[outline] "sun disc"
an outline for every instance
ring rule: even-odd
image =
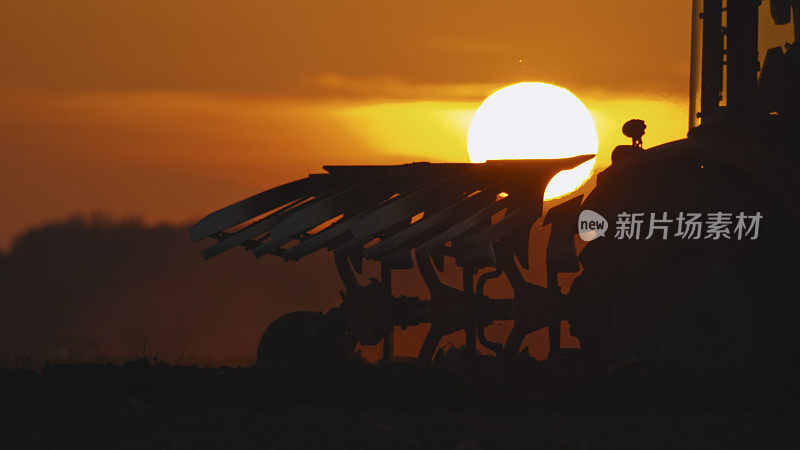
[[[550,159],[597,153],[598,141],[595,125],[590,112],[578,98],[566,89],[546,83],[524,82],[505,87],[491,94],[477,109],[470,126],[467,139],[469,157],[472,162],[482,162],[493,159]],[[553,180],[558,181],[557,186],[548,186],[546,198],[554,198],[568,193],[578,188],[591,174],[591,165],[585,163],[577,168],[559,173]]]

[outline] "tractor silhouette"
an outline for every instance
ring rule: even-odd
[[[800,300],[792,280],[798,275],[800,115],[800,50],[795,43],[799,33],[799,0],[694,0],[693,11],[689,129],[687,138],[643,150],[644,121],[631,121],[622,129],[634,145],[616,147],[611,165],[597,176],[596,187],[585,197],[576,195],[549,209],[542,222],[551,227],[546,256],[547,286],[527,282],[522,271],[530,267],[531,228],[543,215],[543,191],[554,174],[589,160],[592,154],[565,159],[488,161],[480,164],[418,163],[390,166],[325,166],[323,172],[268,190],[209,214],[189,230],[195,240],[212,238],[218,241],[201,251],[207,259],[239,245],[259,257],[269,254],[293,261],[323,249],[330,250],[344,287],[341,305],[326,313],[299,311],[280,317],[267,328],[258,350],[259,365],[294,357],[328,358],[351,352],[356,344],[383,344],[384,359],[392,358],[394,327],[430,323],[430,328],[417,358],[430,362],[443,335],[465,329],[467,354],[475,354],[478,343],[501,358],[515,358],[527,333],[550,327],[550,357],[560,356],[560,322],[567,320],[587,360],[610,363],[637,359],[683,367],[702,373],[749,365],[797,363],[797,345],[794,331]],[[396,295],[392,290],[392,271],[417,267],[431,295],[425,299]],[[577,253],[578,215],[590,209],[608,220],[608,230]],[[483,292],[488,279],[504,276],[513,288],[512,298],[491,298]],[[506,342],[490,342],[483,329],[498,319],[515,323]],[[446,258],[452,258],[462,274],[463,286],[453,287],[440,280]],[[380,264],[381,277],[365,284],[357,278],[365,262]],[[558,285],[558,273],[580,273],[566,295]]]

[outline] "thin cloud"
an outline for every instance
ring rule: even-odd
[[[130,1],[77,0],[69,2],[6,2],[0,9],[0,89],[7,90],[236,92],[272,96],[309,97],[331,94],[330,85],[316,89],[306,82],[336,74],[348,80],[374,80],[397,79],[428,92],[428,86],[505,85],[520,81],[548,81],[574,89],[633,90],[646,93],[658,90],[674,92],[685,91],[689,44],[689,6],[685,1],[667,0],[645,2],[626,0],[613,3],[579,0],[567,2],[464,2],[419,0],[334,2],[314,0],[304,2],[266,1],[217,2],[208,0],[185,2],[176,0]],[[365,92],[346,83],[336,95],[365,96]],[[398,95],[390,84],[388,95]]]

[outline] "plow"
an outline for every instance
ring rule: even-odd
[[[320,250],[330,250],[343,285],[342,304],[327,315],[340,321],[339,335],[332,338],[345,350],[358,344],[373,345],[383,342],[384,359],[392,357],[394,327],[431,324],[418,358],[429,362],[443,336],[463,329],[467,334],[467,348],[474,351],[477,343],[500,355],[515,355],[525,335],[550,322],[559,321],[560,291],[556,286],[542,287],[525,281],[517,262],[525,269],[529,268],[530,230],[543,213],[543,194],[548,181],[559,171],[569,169],[592,158],[591,154],[572,158],[548,160],[502,160],[476,164],[418,163],[394,166],[325,166],[325,172],[269,190],[216,212],[194,226],[190,232],[195,239],[210,237],[219,241],[202,252],[206,258],[240,245],[258,256],[270,254],[294,261]],[[392,295],[392,271],[417,267],[431,295],[426,299]],[[580,196],[553,209],[549,215],[553,228],[575,229]],[[483,328],[497,320],[514,320],[515,324],[506,344],[487,341]],[[514,298],[496,299],[484,295],[485,282],[504,275],[513,287]],[[445,258],[452,258],[462,275],[462,287],[452,287],[441,281],[439,273],[444,270]],[[380,265],[380,279],[362,285],[359,279],[365,260]],[[578,269],[572,230],[558,244],[572,249],[573,266]],[[295,316],[295,322],[323,319],[315,314]],[[262,341],[263,357],[271,343]],[[569,250],[550,253],[563,257]],[[554,281],[557,271],[547,277]]]

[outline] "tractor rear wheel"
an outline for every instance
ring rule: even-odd
[[[792,332],[800,308],[791,281],[798,272],[797,222],[777,197],[761,183],[745,173],[723,164],[682,159],[640,165],[630,170],[608,174],[587,199],[583,207],[598,212],[612,224],[606,236],[590,242],[579,256],[584,270],[572,285],[571,331],[578,338],[587,357],[598,362],[615,363],[641,359],[656,366],[671,366],[689,374],[702,376],[746,366],[796,364],[798,348]],[[714,240],[707,237],[705,228],[699,239],[684,239],[676,234],[675,225],[665,238],[658,232],[648,239],[647,223],[651,212],[660,218],[663,212],[674,220],[681,213],[701,212],[704,221],[713,212],[732,213],[731,237]],[[615,236],[613,223],[623,213],[644,213],[645,226],[639,239]],[[762,215],[758,239],[739,238],[732,232],[739,212]]]

